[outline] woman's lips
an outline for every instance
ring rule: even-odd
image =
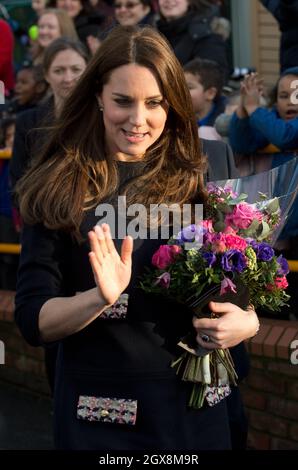
[[[122,131],[126,139],[131,143],[138,143],[143,141],[146,137],[148,133],[138,133],[127,131],[124,129],[122,129]]]

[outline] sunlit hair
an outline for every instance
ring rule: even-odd
[[[68,230],[79,236],[79,228],[86,210],[94,207],[118,188],[118,168],[114,156],[106,153],[104,136],[105,132],[102,113],[100,112],[96,96],[109,81],[111,73],[117,68],[129,64],[136,64],[148,68],[156,77],[169,109],[164,131],[159,138],[146,152],[144,158],[145,167],[143,174],[131,180],[125,190],[127,204],[138,203],[146,205],[163,203],[167,204],[200,201],[204,198],[203,175],[205,168],[205,161],[201,154],[197,126],[193,113],[192,103],[182,68],[165,39],[150,27],[129,27],[117,26],[109,35],[91,61],[71,94],[67,99],[51,136],[45,149],[19,183],[18,190],[21,214],[28,224],[43,222],[48,228]]]

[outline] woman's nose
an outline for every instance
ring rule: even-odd
[[[142,126],[146,123],[146,110],[144,106],[140,105],[139,105],[132,108],[130,116],[130,123],[137,127],[141,127]]]
[[[70,82],[72,81],[74,77],[72,71],[68,70],[66,70],[63,76],[64,80],[65,81]]]

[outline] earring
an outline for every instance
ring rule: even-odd
[[[102,112],[104,109],[103,105],[100,103],[99,104],[99,110]]]

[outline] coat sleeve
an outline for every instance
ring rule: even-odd
[[[259,130],[251,126],[250,118],[245,118],[241,119],[234,113],[231,120],[230,124],[229,133],[229,138],[230,144],[234,153],[243,154],[247,154],[247,155],[255,153],[257,150],[262,148],[271,142],[259,131]]]
[[[203,153],[206,154],[208,161],[208,173],[207,177],[208,181],[214,181],[224,179],[228,179],[237,178],[239,174],[235,164],[233,153],[229,145],[224,142],[220,141],[216,141],[201,139],[202,149]]]
[[[16,127],[13,148],[12,157],[10,160],[10,180],[12,189],[14,190],[15,186],[18,181],[23,175],[28,165],[30,158],[30,150],[28,144],[28,133],[31,126],[31,112],[24,112],[19,115],[16,121]]]
[[[15,320],[22,334],[28,343],[34,346],[38,346],[42,344],[38,324],[39,313],[44,303],[51,298],[65,296],[64,281],[62,270],[64,251],[62,236],[59,232],[47,229],[42,224],[38,224],[33,226],[25,225],[23,229],[22,238],[22,248],[20,258],[16,291],[15,306]]]
[[[278,117],[275,113],[264,108],[258,108],[250,117],[250,126],[257,132],[261,132],[268,141],[282,150],[292,150],[298,148],[298,118],[286,121]]]

